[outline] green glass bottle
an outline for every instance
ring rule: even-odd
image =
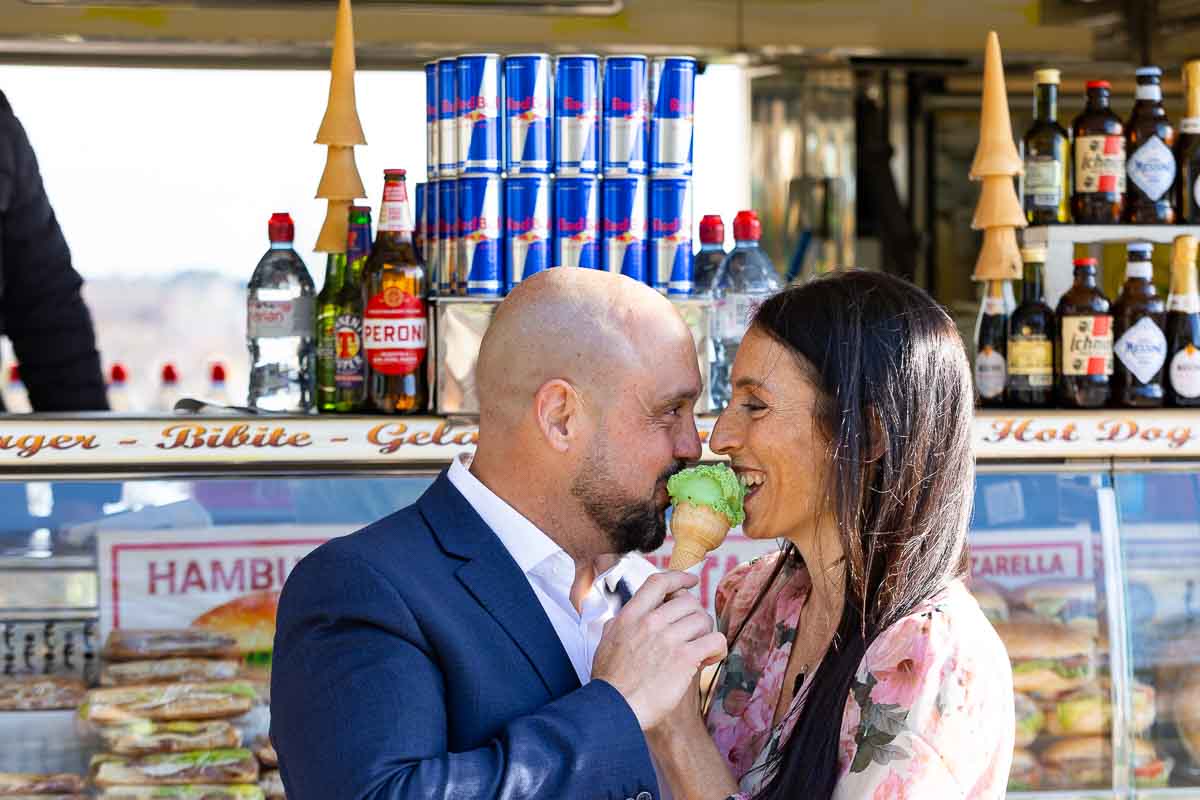
[[[1027,221],[1032,225],[1065,224],[1070,221],[1070,177],[1071,159],[1069,134],[1057,120],[1057,106],[1060,77],[1059,70],[1045,69],[1036,71],[1035,120],[1022,140],[1024,156],[1023,205]]]
[[[317,384],[316,391],[318,413],[329,413],[344,410],[338,408],[336,380],[336,321],[340,313],[339,297],[346,277],[347,253],[328,253],[324,284],[316,299]]]
[[[372,239],[370,209],[364,206],[353,206],[351,210],[347,249],[347,268],[341,291],[337,297],[339,312],[335,322],[336,351],[335,377],[338,411],[349,412],[361,410],[366,399],[365,360],[362,337],[363,331],[364,301],[362,279],[364,265],[370,255]]]

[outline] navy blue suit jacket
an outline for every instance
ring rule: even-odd
[[[583,686],[528,581],[496,536],[443,473],[417,503],[351,535],[331,540],[301,561],[289,577],[280,600],[273,662],[271,730],[289,800],[536,798],[658,799],[656,776],[640,726],[624,698],[610,684],[596,679]]]

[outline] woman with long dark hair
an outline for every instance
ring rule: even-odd
[[[1010,665],[1003,645],[962,583],[966,568],[965,540],[973,496],[972,391],[966,354],[953,321],[925,292],[903,280],[877,273],[846,272],[783,291],[762,305],[735,358],[732,400],[713,431],[709,446],[727,457],[747,488],[745,534],[753,539],[784,539],[783,551],[739,567],[726,576],[717,591],[718,624],[729,640],[729,654],[703,700],[690,699],[677,709],[670,729],[650,737],[652,751],[677,800],[735,797],[762,800],[841,798],[1003,798],[1015,731]]]

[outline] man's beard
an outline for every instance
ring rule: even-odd
[[[612,553],[623,554],[635,551],[649,553],[660,547],[666,539],[665,508],[659,510],[655,497],[659,483],[665,483],[667,479],[687,466],[686,462],[677,460],[661,475],[650,495],[644,498],[630,497],[623,494],[618,481],[611,473],[603,442],[603,429],[596,433],[597,441],[585,459],[570,491],[580,502],[585,512],[595,525],[609,537]]]

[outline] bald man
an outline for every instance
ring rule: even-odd
[[[666,479],[702,453],[691,409],[702,387],[691,333],[668,301],[644,285],[606,272],[557,268],[524,280],[499,307],[482,344],[478,374],[481,403],[479,442],[473,461],[456,461],[414,505],[314,551],[293,570],[280,601],[273,665],[271,730],[289,800],[472,798],[656,800],[661,796],[645,739],[685,695],[700,667],[723,657],[726,643],[689,589],[697,579],[681,573],[658,573],[636,552],[656,549],[665,540]]]

